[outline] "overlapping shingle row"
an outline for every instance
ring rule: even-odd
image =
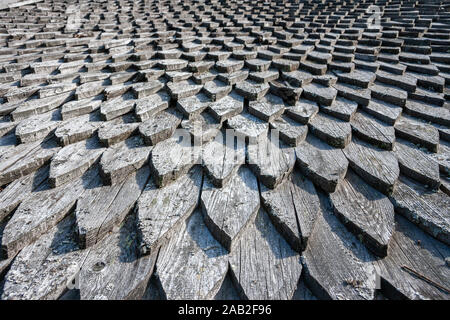
[[[153,0],[135,1],[83,1],[48,0],[0,11],[0,245],[0,294],[2,299],[50,299],[78,297],[82,299],[318,299],[448,299],[450,294],[450,209],[449,162],[450,4],[446,1],[327,1],[317,0],[237,1],[199,0],[187,2]]]

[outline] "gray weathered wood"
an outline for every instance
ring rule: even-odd
[[[159,143],[154,147],[150,155],[149,164],[155,179],[156,184],[160,187],[162,187],[177,179],[184,174],[195,164],[199,162],[200,152],[196,152],[196,149],[189,144],[188,145],[183,141],[179,142],[173,138],[170,138]],[[183,140],[187,138],[184,135]]]
[[[201,114],[192,116],[190,119],[186,119],[181,122],[181,127],[189,132],[194,142],[194,145],[198,145],[203,144],[215,138],[220,132],[222,125],[223,124],[218,121],[211,115],[206,112]]]
[[[202,171],[200,166],[196,166],[186,174],[181,177],[175,182],[162,188],[158,188],[154,181],[150,180],[139,199],[136,206],[136,212],[139,232],[141,236],[139,249],[142,255],[147,255],[154,252],[166,240],[173,236],[177,226],[181,225],[190,215],[197,206],[200,194],[202,179]]]
[[[135,133],[138,129],[139,123],[132,122],[133,118],[125,116],[113,120],[104,122],[98,130],[98,137],[100,142],[105,146],[110,146],[126,139]]]
[[[248,112],[265,121],[270,122],[275,118],[281,115],[284,111],[284,104],[282,99],[278,97],[271,94],[268,94],[262,98],[258,101],[253,101],[249,102]]]
[[[379,100],[371,99],[367,106],[362,106],[363,110],[369,114],[390,125],[394,125],[396,121],[402,112],[402,107],[398,106]]]
[[[439,133],[437,129],[433,126],[424,122],[421,122],[411,117],[405,116],[400,116],[394,127],[396,136],[407,140],[415,144],[418,144],[426,148],[430,151],[436,153],[439,148]]]
[[[181,111],[183,115],[189,118],[193,116],[197,115],[203,112],[207,107],[211,105],[211,100],[204,94],[201,93],[196,95],[178,100],[176,105],[177,109]]]
[[[296,291],[294,293],[292,300],[318,300],[317,297],[314,296],[310,290],[306,285],[304,280],[303,277],[301,277],[298,283]]]
[[[203,87],[203,91],[212,101],[216,101],[226,96],[230,93],[232,89],[232,85],[228,85],[218,80],[214,80],[212,81],[206,82]]]
[[[357,238],[346,229],[332,212],[330,205],[326,203],[324,197],[321,195],[322,205],[322,210],[319,211],[316,223],[313,231],[309,239],[307,247],[303,254],[303,262],[305,279],[306,283],[316,297],[320,299],[347,300],[371,300],[374,298],[376,282],[376,276],[375,269],[372,263],[373,257],[367,250],[365,246],[360,243]]]
[[[245,227],[251,223],[260,207],[258,186],[256,178],[248,168],[242,166],[226,185],[221,188],[217,188],[207,179],[204,180],[201,198],[201,202],[203,213],[205,217],[205,222],[214,237],[226,248],[230,250],[237,242],[244,231]]]
[[[450,143],[446,141],[440,141],[438,153],[427,154],[434,159],[439,165],[439,169],[442,177],[442,175],[450,179]]]
[[[48,162],[60,149],[55,140],[50,138],[43,141],[38,141],[27,144],[21,144],[17,146],[5,145],[5,152],[0,153],[0,185],[4,185],[17,179],[33,172]],[[2,148],[0,145],[0,152]]]
[[[142,122],[147,120],[151,118],[158,113],[167,108],[169,104],[170,98],[166,92],[162,91],[150,96],[145,98],[136,100],[135,111],[136,116],[138,120]]]
[[[450,270],[445,260],[450,256],[450,251],[449,247],[432,238],[421,231],[401,216],[396,216],[396,227],[388,249],[388,254],[384,259],[376,261],[377,272],[381,279],[381,290],[388,298],[393,299],[432,300],[448,300],[450,297],[450,293],[443,291],[432,284],[416,276],[406,269],[401,267],[405,266],[415,271],[436,283],[447,288],[450,286]]]
[[[232,92],[231,94],[209,105],[209,110],[214,117],[219,121],[222,122],[242,112],[244,104],[244,99],[240,96]]]
[[[232,281],[231,277],[228,273],[225,277],[219,290],[216,295],[215,294],[214,300],[241,300],[238,292]]]
[[[136,99],[135,101],[130,93],[129,95],[124,95],[107,101],[103,103],[100,107],[100,113],[103,120],[108,121],[118,117],[127,113],[133,110],[135,105]]]
[[[330,106],[320,104],[320,110],[332,116],[345,121],[350,121],[350,120],[357,109],[358,105],[356,102],[348,100],[339,96]]]
[[[319,103],[320,105],[324,105],[331,106],[334,101],[337,95],[337,90],[332,87],[327,87],[314,83],[303,86],[303,97],[312,101]]]
[[[96,110],[101,106],[102,101],[99,97],[90,98],[81,100],[71,101],[66,103],[62,105],[61,110],[62,119],[67,120],[74,117],[83,115],[92,112]]]
[[[107,233],[111,231],[119,225],[124,219],[127,214],[131,211],[145,186],[149,177],[149,168],[145,166],[134,173],[130,174],[118,184],[111,186],[104,186],[102,185],[100,176],[97,176],[91,187],[85,190],[78,200],[76,205],[75,212],[77,223],[77,228],[80,239],[80,243],[83,248],[90,247],[105,237]]]
[[[169,110],[167,111],[163,111],[154,116],[148,120],[139,125],[139,132],[142,137],[147,145],[155,145],[159,142],[169,138],[172,136],[175,130],[182,121],[182,115],[178,112],[174,110]]]
[[[140,299],[143,295],[155,265],[157,255],[157,251],[152,255],[144,257],[139,257],[137,245],[138,234],[135,225],[134,216],[128,216],[121,226],[120,230],[107,237],[90,249],[84,261],[79,274],[79,282],[80,298],[83,300],[109,300]]]
[[[431,156],[429,156],[426,152],[419,149],[413,145],[403,140],[397,140],[394,150],[399,162],[400,171],[407,176],[431,187],[436,189],[440,186],[439,165]]]
[[[320,210],[320,203],[314,186],[311,181],[302,176],[300,173],[294,171],[288,178],[273,191],[261,185],[261,196],[262,202],[278,232],[283,235],[294,251],[300,252],[305,249],[309,237],[312,231],[318,211]]]
[[[434,123],[443,125],[450,126],[450,112],[448,109],[441,107],[429,104],[425,102],[408,99],[405,106],[404,112],[416,117],[421,118],[427,121],[430,121]]]
[[[65,146],[74,143],[90,138],[94,133],[102,124],[100,120],[99,114],[97,112],[89,114],[83,115],[63,122],[55,131],[55,135],[58,141],[61,146]]]
[[[302,271],[302,266],[299,255],[291,249],[284,239],[279,235],[270,221],[266,212],[261,208],[254,222],[252,222],[230,255],[230,260],[231,274],[235,284],[242,298],[253,300],[283,300],[292,298]]]
[[[87,252],[80,250],[77,241],[76,233],[74,231],[74,226],[75,222],[73,217],[68,217],[52,228],[48,232],[35,242],[29,245],[22,250],[14,260],[5,278],[5,282],[1,298],[5,300],[36,300],[47,299],[52,300],[57,298],[63,293],[71,279],[76,275],[85,257]]]
[[[351,140],[352,134],[351,127],[349,123],[321,113],[319,113],[310,120],[308,126],[311,132],[316,136],[330,145],[337,148],[345,148]]]
[[[162,81],[158,80],[151,80],[153,81],[143,82],[137,83],[133,85],[131,90],[137,99],[143,98],[151,95],[156,93],[157,92],[162,88],[163,88],[164,84]]]
[[[245,152],[243,143],[240,147],[234,145],[234,140],[232,146],[230,142],[222,141],[226,139],[220,139],[221,136],[217,136],[220,137],[203,146],[202,162],[210,180],[216,187],[220,188],[224,186],[238,169],[240,165],[245,163]]]
[[[338,186],[335,192],[330,195],[331,201],[334,207],[334,211],[351,232],[352,232],[373,252],[379,256],[386,256],[388,245],[393,232],[394,224],[394,207],[387,197],[372,188],[368,185],[351,170],[348,170],[346,177]]]
[[[295,153],[294,148],[286,148],[279,143],[278,136],[273,135],[272,139],[267,138],[263,138],[257,143],[249,144],[247,151],[247,161],[251,169],[264,185],[273,189],[292,171],[295,163]]]
[[[374,145],[387,150],[392,150],[395,139],[395,131],[393,127],[385,124],[368,114],[361,112],[356,112],[351,121],[351,126],[353,133],[361,139],[365,140]]]
[[[141,136],[133,136],[124,141],[112,146],[105,150],[100,160],[100,173],[103,179],[104,184],[113,185],[120,182],[124,179],[131,173],[137,170],[147,163],[149,155],[153,147],[148,147],[144,145]]]
[[[445,243],[450,245],[450,218],[448,214],[448,210],[450,203],[449,197],[440,190],[434,191],[429,190],[409,179],[401,177],[397,183],[393,193],[390,198],[395,207],[396,211],[406,217],[428,233]]]
[[[291,147],[295,147],[299,145],[306,137],[308,130],[308,126],[304,125],[298,123],[287,116],[281,114],[281,116],[271,121],[269,124],[272,130],[278,130],[280,139]]]
[[[15,109],[11,114],[13,121],[19,121],[25,119],[32,116],[48,112],[55,109],[64,103],[71,95],[71,93],[63,93],[57,96],[53,96],[36,100],[32,99],[25,102]]]
[[[227,120],[227,123],[230,128],[234,130],[236,135],[241,138],[245,138],[246,141],[250,143],[255,142],[267,136],[268,131],[269,127],[268,123],[261,120],[250,114],[245,113],[239,114]]]
[[[52,188],[46,183],[41,184],[28,198],[24,199],[8,222],[3,232],[2,247],[7,256],[11,256],[29,244],[36,240],[59,222],[73,209],[77,199],[82,195],[84,190],[89,188],[98,174],[97,168],[93,168],[85,173],[82,177],[60,187]]]
[[[308,135],[306,140],[303,142],[295,149],[296,153],[297,165],[306,176],[318,186],[328,192],[334,192],[338,183],[342,180],[346,173],[348,165],[348,162],[344,154],[341,149],[334,148],[311,135]]]
[[[170,300],[186,299],[193,300],[212,299],[218,291],[226,275],[228,267],[228,253],[210,233],[204,223],[201,212],[197,209],[185,223],[183,223],[165,247],[161,249],[156,266],[161,288],[166,298]]]
[[[397,158],[393,152],[377,148],[361,140],[354,138],[353,140],[343,151],[348,160],[350,165],[354,171],[373,187],[385,194],[390,194],[399,175],[399,168]]]
[[[91,98],[97,95],[99,95],[104,91],[105,87],[104,85],[105,81],[104,80],[100,80],[98,81],[81,84],[78,88],[77,86],[75,93],[75,98],[78,100],[82,100]]]
[[[179,82],[171,82],[167,83],[167,85],[168,91],[171,97],[176,100],[189,97],[199,93],[203,86],[202,85],[198,85],[194,83],[191,81],[183,81]]]
[[[44,138],[57,127],[60,123],[60,115],[59,110],[55,110],[42,114],[32,116],[19,122],[15,129],[15,133],[20,143],[27,143],[39,140]]]
[[[52,187],[57,187],[69,182],[82,176],[87,169],[100,158],[101,154],[105,151],[98,142],[97,138],[95,137],[85,141],[81,141],[77,143],[69,145],[61,149],[52,159],[50,165],[49,182]]]
[[[47,165],[28,175],[24,177],[18,179],[11,183],[4,189],[0,193],[0,222],[8,215],[25,199],[31,194],[31,192],[37,188],[47,179],[49,171],[49,166]]]
[[[270,86],[266,83],[259,83],[252,81],[251,81],[245,80],[247,81],[243,81],[236,84],[235,89],[238,94],[248,99],[249,100],[258,100],[265,96],[265,95],[269,90]]]
[[[311,101],[302,99],[297,101],[294,106],[286,108],[285,113],[294,120],[303,124],[307,124],[319,111],[319,108],[316,102]]]
[[[295,105],[302,95],[303,89],[302,87],[298,87],[295,85],[293,85],[287,81],[279,80],[273,80],[269,82],[270,87],[270,91],[274,94],[282,98],[286,104],[291,105]]]

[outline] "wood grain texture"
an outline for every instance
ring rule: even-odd
[[[394,222],[394,207],[387,197],[369,186],[351,170],[348,170],[346,177],[338,186],[335,192],[330,195],[330,197],[335,213],[347,227],[353,233],[373,252],[379,256],[386,256],[388,245],[393,232]]]
[[[147,145],[155,145],[159,142],[167,139],[171,137],[178,126],[181,122],[182,118],[181,114],[175,110],[169,109],[169,110],[160,112],[155,116],[139,125],[139,132],[142,137]]]
[[[258,144],[250,144],[247,149],[247,161],[249,166],[262,183],[269,188],[275,188],[293,169],[295,162],[295,153],[294,148],[287,148],[281,145],[279,142],[278,136],[272,134],[271,139],[267,138],[262,138]]]
[[[122,181],[131,173],[137,170],[147,163],[149,155],[153,147],[144,146],[142,138],[139,136],[133,136],[126,140],[110,147],[105,150],[100,160],[100,173],[105,184],[113,185]]]
[[[309,300],[307,301],[314,300],[319,300],[312,293],[308,287],[307,288],[303,275],[298,282],[296,291],[294,293],[292,300]]]
[[[386,195],[392,193],[394,185],[398,178],[400,171],[397,158],[393,152],[377,148],[361,140],[354,138],[352,142],[343,151],[349,162],[351,168],[369,184]]]
[[[220,135],[214,140],[204,145],[202,155],[202,160],[205,171],[209,178],[210,182],[219,188],[223,187],[229,181],[232,176],[239,168],[239,166],[245,163],[245,147],[243,142],[239,144],[239,139],[236,147],[233,140],[233,147],[230,142],[222,141],[227,138],[221,139],[222,135]]]
[[[281,115],[280,117],[276,118],[269,123],[271,130],[278,130],[280,139],[289,146],[294,147],[298,146],[305,139],[308,132],[308,126],[300,124],[285,115]]]
[[[450,270],[446,261],[450,255],[449,247],[429,236],[417,228],[410,222],[400,216],[396,216],[396,227],[388,249],[388,255],[383,259],[376,262],[377,271],[381,278],[381,290],[388,298],[395,299],[430,300],[448,300],[450,296],[450,292],[445,292],[434,285],[420,278],[401,267],[404,266],[408,267],[436,283],[447,288],[450,288]]]
[[[55,110],[42,114],[32,116],[19,122],[16,127],[15,132],[17,138],[20,143],[27,143],[39,140],[44,138],[51,132],[55,130],[60,124],[60,115],[59,110]]]
[[[372,300],[375,294],[376,276],[375,269],[372,263],[373,257],[354,235],[351,234],[331,211],[331,207],[321,195],[322,208],[318,214],[317,220],[306,249],[303,254],[303,262],[305,278],[306,283],[316,297],[320,299],[347,300]]]
[[[249,106],[248,109],[250,113],[259,118],[265,121],[269,122],[280,115],[284,112],[284,104],[282,99],[272,94],[268,94],[258,101],[253,101],[249,102]]]
[[[261,196],[262,202],[268,213],[274,225],[278,231],[286,240],[295,251],[300,252],[305,249],[309,237],[310,237],[320,206],[319,200],[313,183],[295,170],[284,182],[275,189],[271,190],[261,185]]]
[[[167,93],[161,91],[157,93],[141,99],[136,100],[135,110],[134,111],[136,116],[139,121],[143,122],[151,118],[155,115],[168,107],[170,100],[170,98]]]
[[[213,117],[208,113],[206,112],[201,114],[193,116],[189,119],[186,119],[181,122],[181,127],[189,132],[195,144],[199,145],[204,144],[210,141],[216,137],[220,132],[222,124]]]
[[[395,207],[396,211],[404,216],[426,232],[445,243],[450,245],[450,218],[448,214],[448,210],[450,201],[448,196],[439,190],[430,190],[425,188],[421,185],[405,177],[401,177],[398,182],[391,197],[391,200]]]
[[[157,274],[165,297],[170,300],[187,299],[191,300],[212,299],[217,293],[226,275],[228,268],[228,253],[213,237],[204,223],[201,212],[197,209],[187,221],[183,223],[165,247],[161,249],[156,266],[157,270]]]
[[[222,122],[242,112],[244,104],[244,99],[233,91],[231,94],[217,101],[210,104],[209,107],[210,112],[218,121]]]
[[[310,120],[308,125],[310,132],[316,136],[330,145],[336,148],[345,148],[351,140],[352,132],[350,124],[346,122],[325,114],[319,113]]]
[[[66,286],[79,270],[87,252],[79,250],[76,234],[74,227],[75,223],[74,216],[69,216],[51,229],[37,241],[24,248],[15,259],[5,277],[5,282],[1,298],[3,300],[29,300],[48,299],[52,300],[58,298],[65,290]]]
[[[227,120],[228,127],[235,130],[235,134],[240,137],[243,138],[248,142],[253,142],[257,141],[262,138],[267,136],[268,131],[269,127],[268,123],[261,120],[250,114],[242,113],[231,118]]]
[[[436,189],[440,186],[439,168],[439,164],[430,156],[426,152],[403,140],[400,140],[396,143],[394,151],[398,159],[400,170],[403,174],[432,188]]]
[[[334,148],[311,135],[308,135],[306,140],[296,148],[297,165],[304,174],[307,177],[322,189],[328,192],[334,192],[340,180],[342,180],[346,173],[348,165],[348,162],[344,154],[341,149]]]
[[[42,167],[36,171],[26,176],[16,180],[10,184],[0,192],[0,222],[15,209],[16,209],[19,204],[31,194],[31,192],[37,188],[47,179],[49,171],[49,166],[47,165]]]
[[[80,239],[80,243],[83,248],[90,247],[105,237],[108,233],[112,231],[122,222],[125,217],[133,208],[135,203],[139,197],[147,182],[150,172],[149,168],[146,166],[137,171],[128,175],[122,182],[112,186],[102,185],[101,177],[97,175],[95,183],[80,196],[77,202],[75,212],[77,223],[77,228]]]
[[[358,105],[355,101],[351,101],[341,97],[337,97],[335,101],[329,106],[325,105],[320,105],[320,110],[332,116],[345,121],[350,121],[350,120],[357,109]]]
[[[195,164],[199,162],[200,152],[199,152],[184,141],[185,137],[183,135],[183,141],[179,142],[173,138],[165,140],[157,144],[153,149],[150,156],[149,163],[151,171],[154,176],[156,184],[160,187],[165,186],[174,181],[184,174]]]
[[[230,267],[232,278],[242,298],[253,300],[280,300],[291,299],[296,289],[296,285],[302,271],[302,265],[300,261],[300,257],[277,232],[265,211],[261,209],[256,218],[251,224],[230,254]]]
[[[398,106],[379,100],[371,99],[368,105],[361,107],[365,112],[386,123],[390,125],[394,125],[396,121],[402,113],[402,107]]]
[[[215,294],[214,300],[241,300],[238,291],[232,281],[232,279],[230,275],[230,272],[228,272],[224,279],[220,288],[216,295]]]
[[[351,123],[352,130],[356,136],[374,145],[387,150],[392,150],[395,139],[395,132],[394,128],[367,114],[361,112],[357,112],[353,117],[350,123]]]
[[[23,201],[16,210],[14,214],[7,224],[3,233],[2,248],[8,257],[12,255],[37,239],[48,231],[60,221],[73,209],[77,199],[82,195],[84,189],[88,189],[94,182],[95,178],[98,174],[97,168],[93,168],[85,173],[83,177],[60,187],[52,188],[46,183],[39,186],[32,195]]]
[[[187,98],[179,99],[177,102],[176,107],[185,117],[189,118],[193,116],[201,114],[210,104],[211,106],[211,100],[204,94],[201,93]]]
[[[139,199],[136,206],[136,211],[138,227],[141,236],[140,243],[140,251],[142,255],[147,255],[155,251],[164,241],[172,236],[178,225],[182,224],[191,214],[198,204],[202,180],[202,170],[199,166],[195,166],[186,174],[181,177],[175,182],[159,189],[152,179],[150,180]]]
[[[48,162],[60,149],[55,140],[50,138],[26,144],[20,144],[14,147],[14,145],[17,140],[15,138],[6,143],[3,149],[0,145],[0,157],[0,185],[4,185],[33,172]],[[5,137],[4,141],[12,138],[10,137]]]
[[[90,249],[82,265],[79,275],[79,282],[80,298],[83,300],[111,300],[140,299],[143,295],[151,275],[152,275],[157,255],[157,251],[150,255],[145,257],[139,258],[138,242],[138,233],[136,229],[135,215],[129,215],[121,225],[119,230],[109,235]]]
[[[294,120],[298,122],[303,124],[307,124],[310,120],[312,118],[319,112],[319,107],[316,102],[310,101],[305,99],[301,99],[296,102],[294,106],[286,108],[285,113]]]
[[[74,143],[90,138],[94,133],[102,124],[98,112],[94,112],[94,113],[83,115],[63,122],[55,131],[55,135],[58,141],[61,146],[65,146]]]
[[[82,290],[64,288],[61,275],[66,276],[65,253],[53,260],[55,253],[42,249],[24,266],[18,295],[30,288],[30,297],[40,296],[38,280],[50,273],[39,264],[43,261],[55,276],[54,287],[44,278],[42,296],[63,299],[122,299],[221,298],[346,299],[384,300],[388,298],[447,299],[417,273],[417,283],[395,265],[404,264],[448,287],[446,276],[439,268],[450,267],[450,257],[420,245],[420,241],[406,232],[424,234],[424,242],[449,247],[450,145],[450,62],[447,1],[337,1],[327,0],[221,1],[100,0],[75,2],[67,0],[26,0],[29,4],[0,12],[0,296],[6,274],[19,254],[45,237],[67,217],[73,215],[69,238],[54,235],[53,249],[73,238],[79,251],[88,255]],[[369,28],[371,17],[366,11],[369,2],[377,3],[385,18],[378,28]],[[277,260],[281,252],[292,252],[300,261],[284,264]],[[381,276],[382,290],[375,274],[376,267],[389,259]],[[390,252],[395,235],[399,239],[414,238],[415,245],[405,240]],[[254,223],[259,211],[265,212],[261,230]],[[405,221],[405,233],[396,226],[395,214]],[[153,266],[164,253],[164,269]],[[230,267],[230,254],[234,257],[237,267]],[[41,275],[32,273],[33,263]]]
[[[49,182],[52,187],[57,187],[80,177],[93,164],[97,161],[105,150],[99,143],[96,137],[73,144],[67,146],[63,148],[54,156],[50,165]]]
[[[98,137],[100,142],[106,147],[111,146],[119,142],[123,141],[132,135],[137,131],[139,124],[132,121],[135,119],[125,116],[113,120],[104,122],[98,130]]]
[[[103,103],[100,107],[100,112],[101,116],[104,121],[108,121],[118,117],[127,113],[134,110],[135,102],[131,94],[126,94],[107,101]]]
[[[248,168],[242,166],[226,185],[220,189],[215,187],[207,178],[203,183],[201,199],[202,210],[205,218],[205,222],[212,234],[229,251],[238,240],[246,226],[248,226],[254,218],[260,206],[258,185],[256,178]]]
[[[396,135],[398,137],[409,141],[415,144],[421,145],[426,148],[430,151],[436,153],[439,148],[439,132],[434,126],[405,115],[400,117],[399,118],[394,126]]]

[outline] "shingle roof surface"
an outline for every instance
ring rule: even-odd
[[[341,0],[221,1],[217,0],[173,1],[42,0],[0,11],[0,299],[370,299],[450,299],[450,274],[450,104],[450,5],[449,1]]]

